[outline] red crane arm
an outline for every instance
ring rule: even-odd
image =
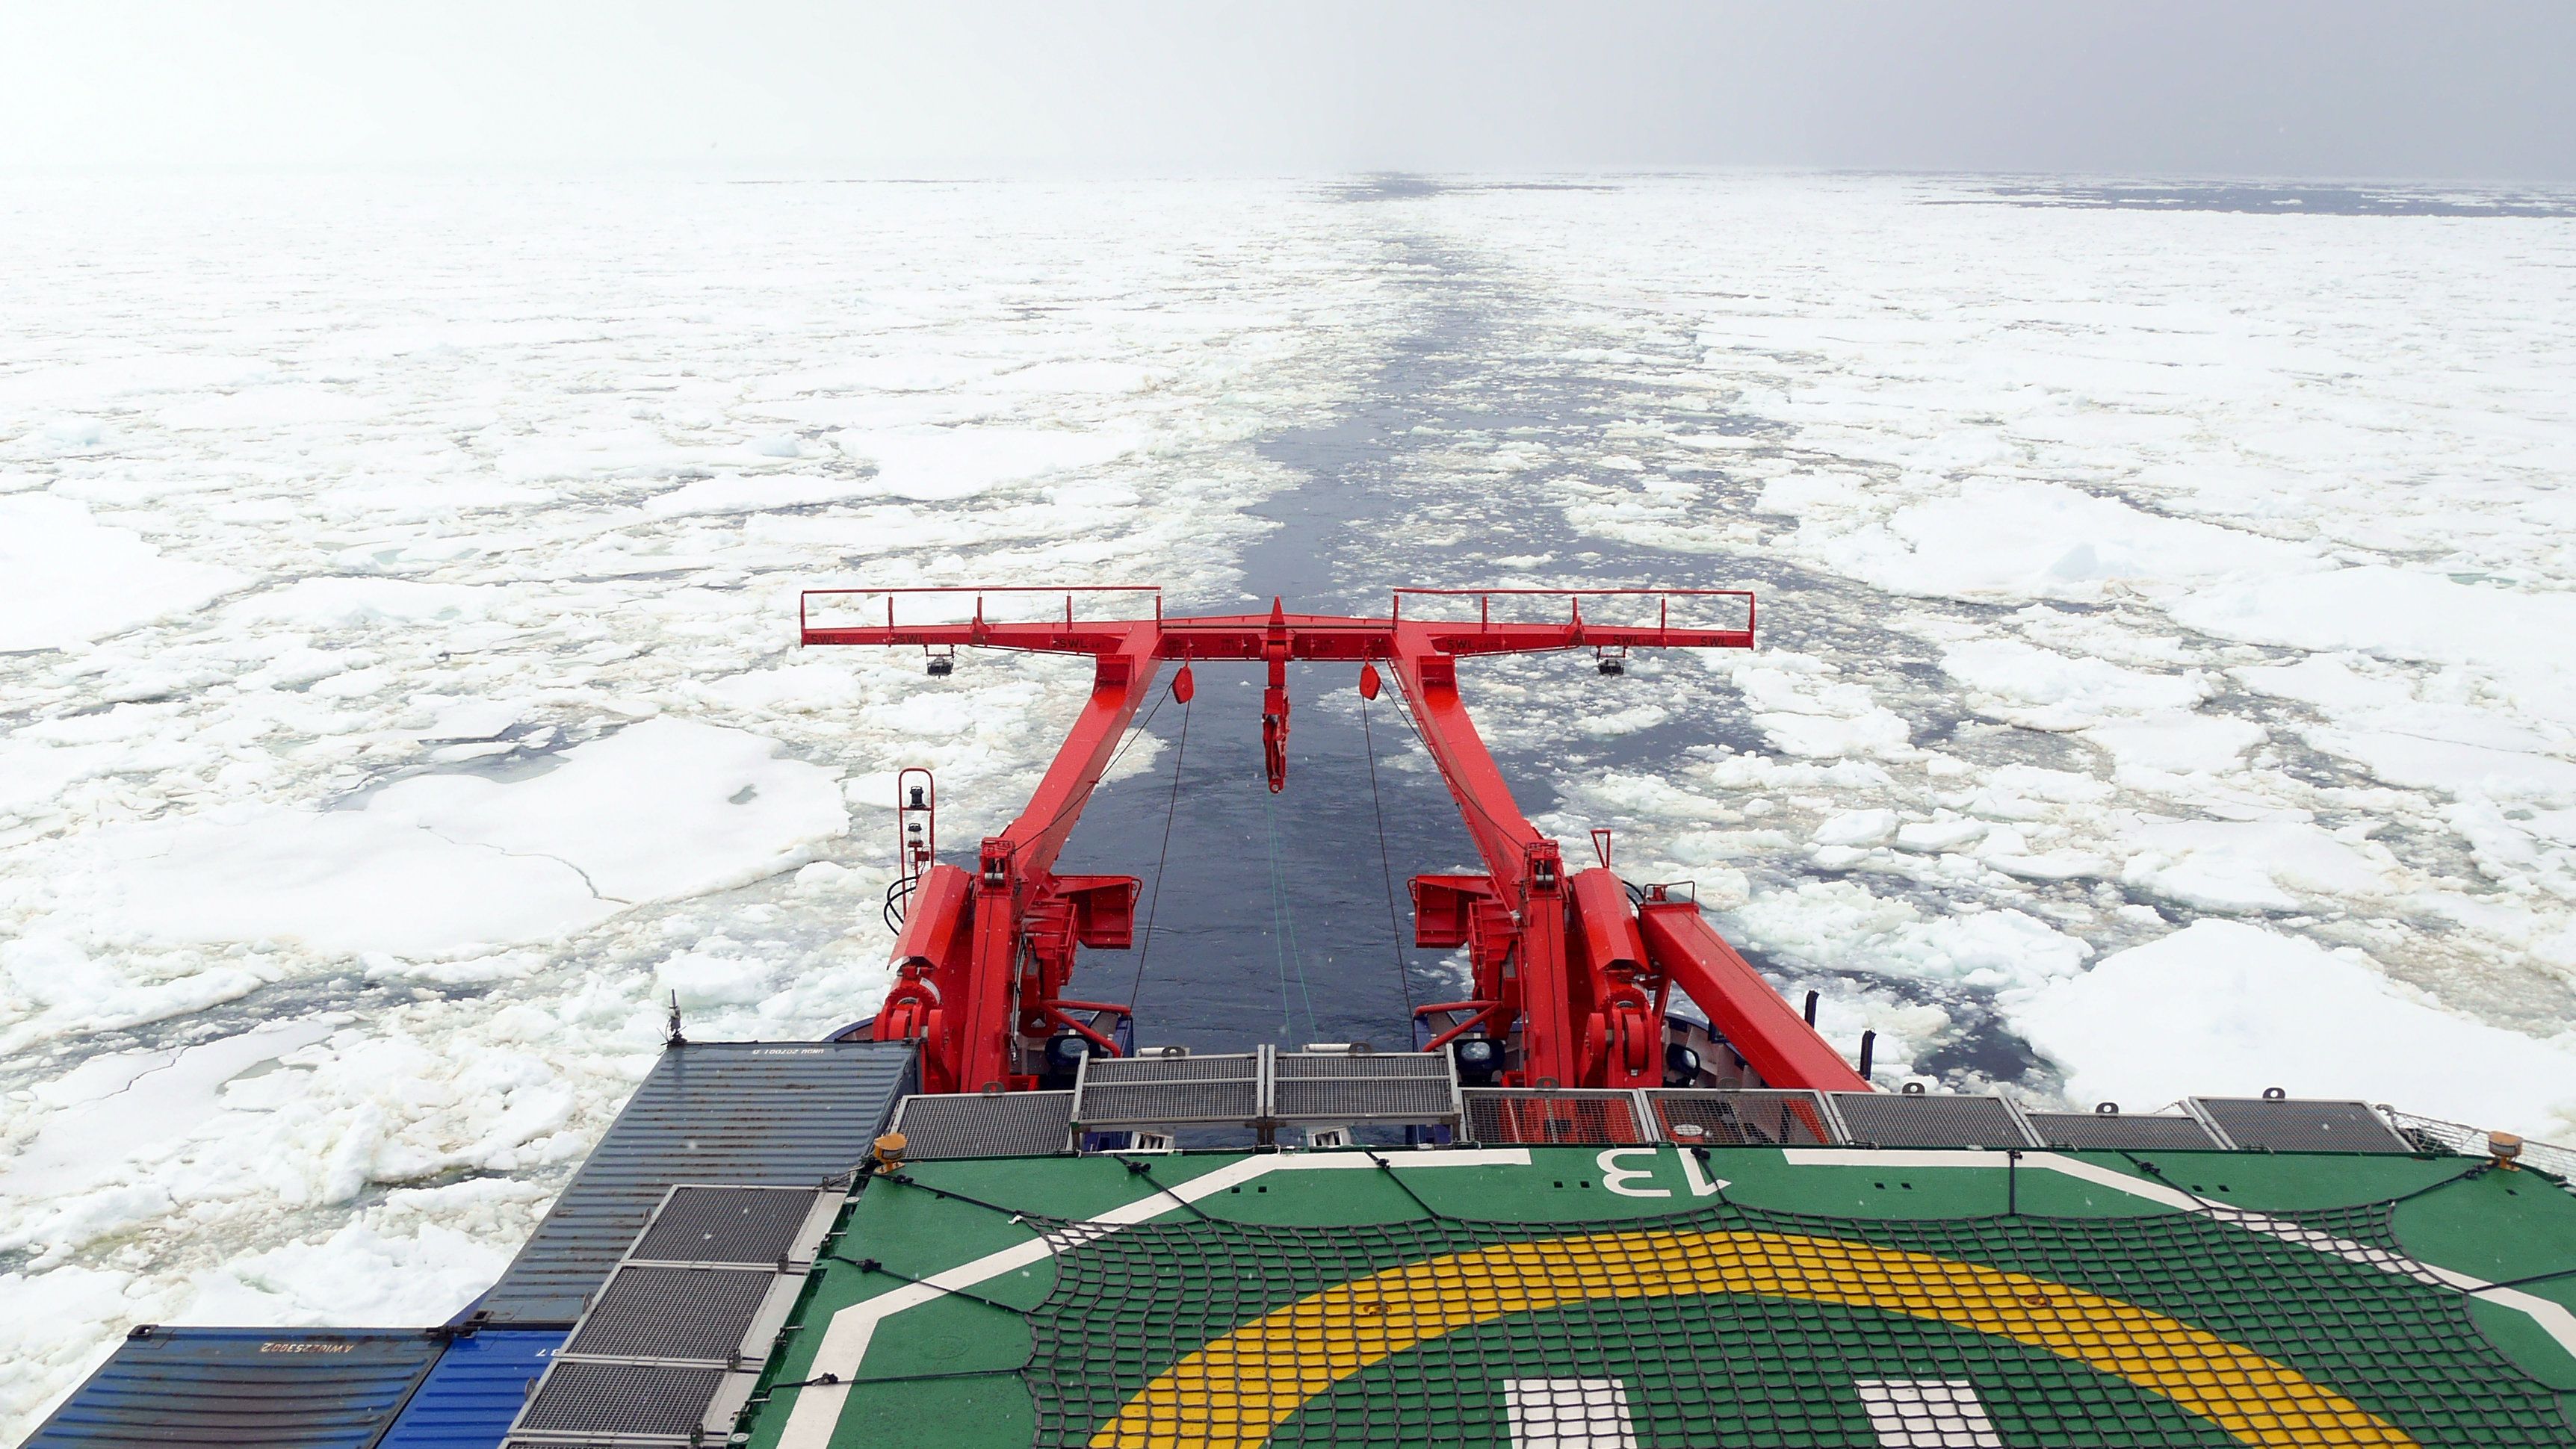
[[[1009,851],[1020,873],[1034,876],[1048,873],[1107,766],[1121,738],[1151,689],[1156,670],[1152,622],[1130,625],[1121,635],[1104,633],[1096,637],[1110,648],[1069,651],[1095,654],[1096,664],[1091,693],[1022,814],[996,840]]]
[[[1558,846],[1526,821],[1459,695],[1454,656],[1437,648],[1426,625],[1412,624],[1392,627],[1392,666],[1426,745],[1453,796],[1489,873],[1492,892],[1509,912],[1513,940],[1507,957],[1488,950],[1476,965],[1479,996],[1515,1007],[1522,1024],[1522,1075],[1533,1084],[1572,1086],[1585,1080],[1566,967],[1564,881]]]
[[[1417,940],[1425,946],[1470,946],[1478,999],[1426,1011],[1472,1010],[1449,1038],[1478,1024],[1519,1034],[1515,1080],[1532,1085],[1633,1085],[1660,1082],[1664,985],[1681,984],[1771,1085],[1867,1089],[1685,902],[1650,903],[1642,921],[1607,869],[1568,882],[1557,844],[1524,818],[1459,695],[1455,659],[1468,654],[1675,647],[1752,647],[1754,602],[1749,592],[1701,590],[1397,590],[1384,619],[1287,613],[1277,600],[1267,614],[1165,619],[1156,592],[1153,618],[1079,619],[1077,598],[1148,590],[1002,588],[810,591],[799,601],[801,643],[994,648],[1095,656],[1093,690],[1022,815],[982,845],[975,873],[931,867],[897,944],[901,975],[876,1023],[880,1037],[924,1040],[925,1090],[975,1091],[1031,1085],[1027,1056],[1059,1029],[1109,1040],[1071,1013],[1119,1010],[1063,998],[1076,944],[1125,947],[1132,932],[1133,878],[1056,876],[1052,866],[1153,683],[1158,660],[1265,662],[1264,741],[1272,789],[1284,787],[1288,717],[1286,661],[1387,661],[1486,867],[1487,875],[1416,878]],[[1674,600],[1742,599],[1742,627],[1673,626]],[[1004,621],[986,617],[987,595],[1027,603],[1032,594],[1062,598],[1045,618]],[[970,619],[904,620],[901,600],[973,600]],[[1492,617],[1527,595],[1565,601],[1565,617],[1534,622]],[[883,622],[816,618],[858,595],[885,599]],[[1653,623],[1586,620],[1585,600],[1631,612],[1651,601]],[[1423,598],[1451,611],[1472,598],[1475,618],[1419,617]]]
[[[1868,1092],[1873,1087],[1827,1044],[1703,918],[1695,901],[1649,899],[1639,910],[1639,923],[1649,956],[1710,1018],[1712,1023],[1769,1087]]]

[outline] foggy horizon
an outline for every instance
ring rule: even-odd
[[[1063,9],[1006,3],[926,13],[771,4],[735,10],[689,5],[461,6],[432,12],[292,5],[241,13],[189,3],[0,8],[0,169],[23,170],[630,171],[916,179],[1773,171],[2523,183],[2576,180],[2576,10],[2501,3],[2431,11],[2392,3],[2058,7],[1997,1],[1946,8],[1869,4],[1800,10],[1649,3],[1574,10],[1528,5],[1202,9],[1155,3]]]

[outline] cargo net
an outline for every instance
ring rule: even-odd
[[[2422,1276],[2395,1244],[2384,1205],[2229,1223],[2191,1214],[2089,1219],[2012,1216],[1925,1222],[1831,1219],[1726,1206],[1630,1223],[1519,1225],[1441,1218],[1376,1226],[1285,1228],[1200,1219],[1134,1227],[1102,1237],[1064,1224],[1054,1292],[1029,1314],[1036,1446],[1301,1445],[1512,1445],[1522,1449],[1939,1445],[2230,1446],[2409,1445],[2488,1449],[2572,1442],[2555,1396],[2499,1354],[2473,1325],[2460,1294]]]

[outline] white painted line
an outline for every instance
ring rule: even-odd
[[[1175,1210],[1180,1202],[1195,1202],[1273,1172],[1315,1170],[1376,1170],[1381,1161],[1396,1169],[1530,1165],[1526,1147],[1381,1153],[1267,1154],[1246,1157],[1163,1191],[1155,1191],[1090,1220],[985,1256],[837,1311],[829,1322],[808,1376],[835,1375],[844,1382],[802,1388],[782,1434],[779,1449],[826,1449],[877,1326],[888,1317],[962,1288],[1044,1261],[1054,1253],[1074,1248]]]
[[[2211,1203],[2172,1187],[2127,1175],[2107,1166],[2027,1149],[2020,1157],[2021,1169],[2051,1172],[2290,1243],[2419,1282],[2467,1291],[2489,1289],[2485,1280],[2264,1214]],[[1986,1149],[1930,1151],[1867,1149],[1797,1148],[1783,1150],[1791,1165],[1918,1169],[1969,1168],[1998,1171],[2007,1166],[2003,1152]],[[2523,1313],[2572,1355],[2576,1355],[2576,1313],[2551,1300],[2510,1288],[2479,1292],[2480,1299]]]
[[[1969,1380],[1862,1380],[1855,1383],[1881,1449],[2004,1449],[2004,1444]]]
[[[1513,1449],[1638,1449],[1624,1385],[1616,1379],[1536,1378],[1506,1380],[1504,1390]]]

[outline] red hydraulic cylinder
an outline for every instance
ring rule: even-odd
[[[933,864],[924,872],[894,948],[898,974],[875,1021],[876,1040],[922,1040],[926,1091],[958,1090],[947,1072],[954,1059],[956,1014],[942,1009],[950,994],[960,990],[968,960],[973,882],[969,873],[953,865]]]
[[[1571,880],[1571,964],[1582,969],[1569,972],[1569,983],[1590,999],[1577,1001],[1586,1023],[1584,1054],[1587,1084],[1618,1088],[1662,1086],[1663,1026],[1647,952],[1625,887],[1607,867],[1582,870]]]
[[[1639,908],[1639,926],[1651,961],[1704,1010],[1734,1050],[1772,1087],[1864,1092],[1874,1089],[1704,920],[1695,901],[1648,901]]]

